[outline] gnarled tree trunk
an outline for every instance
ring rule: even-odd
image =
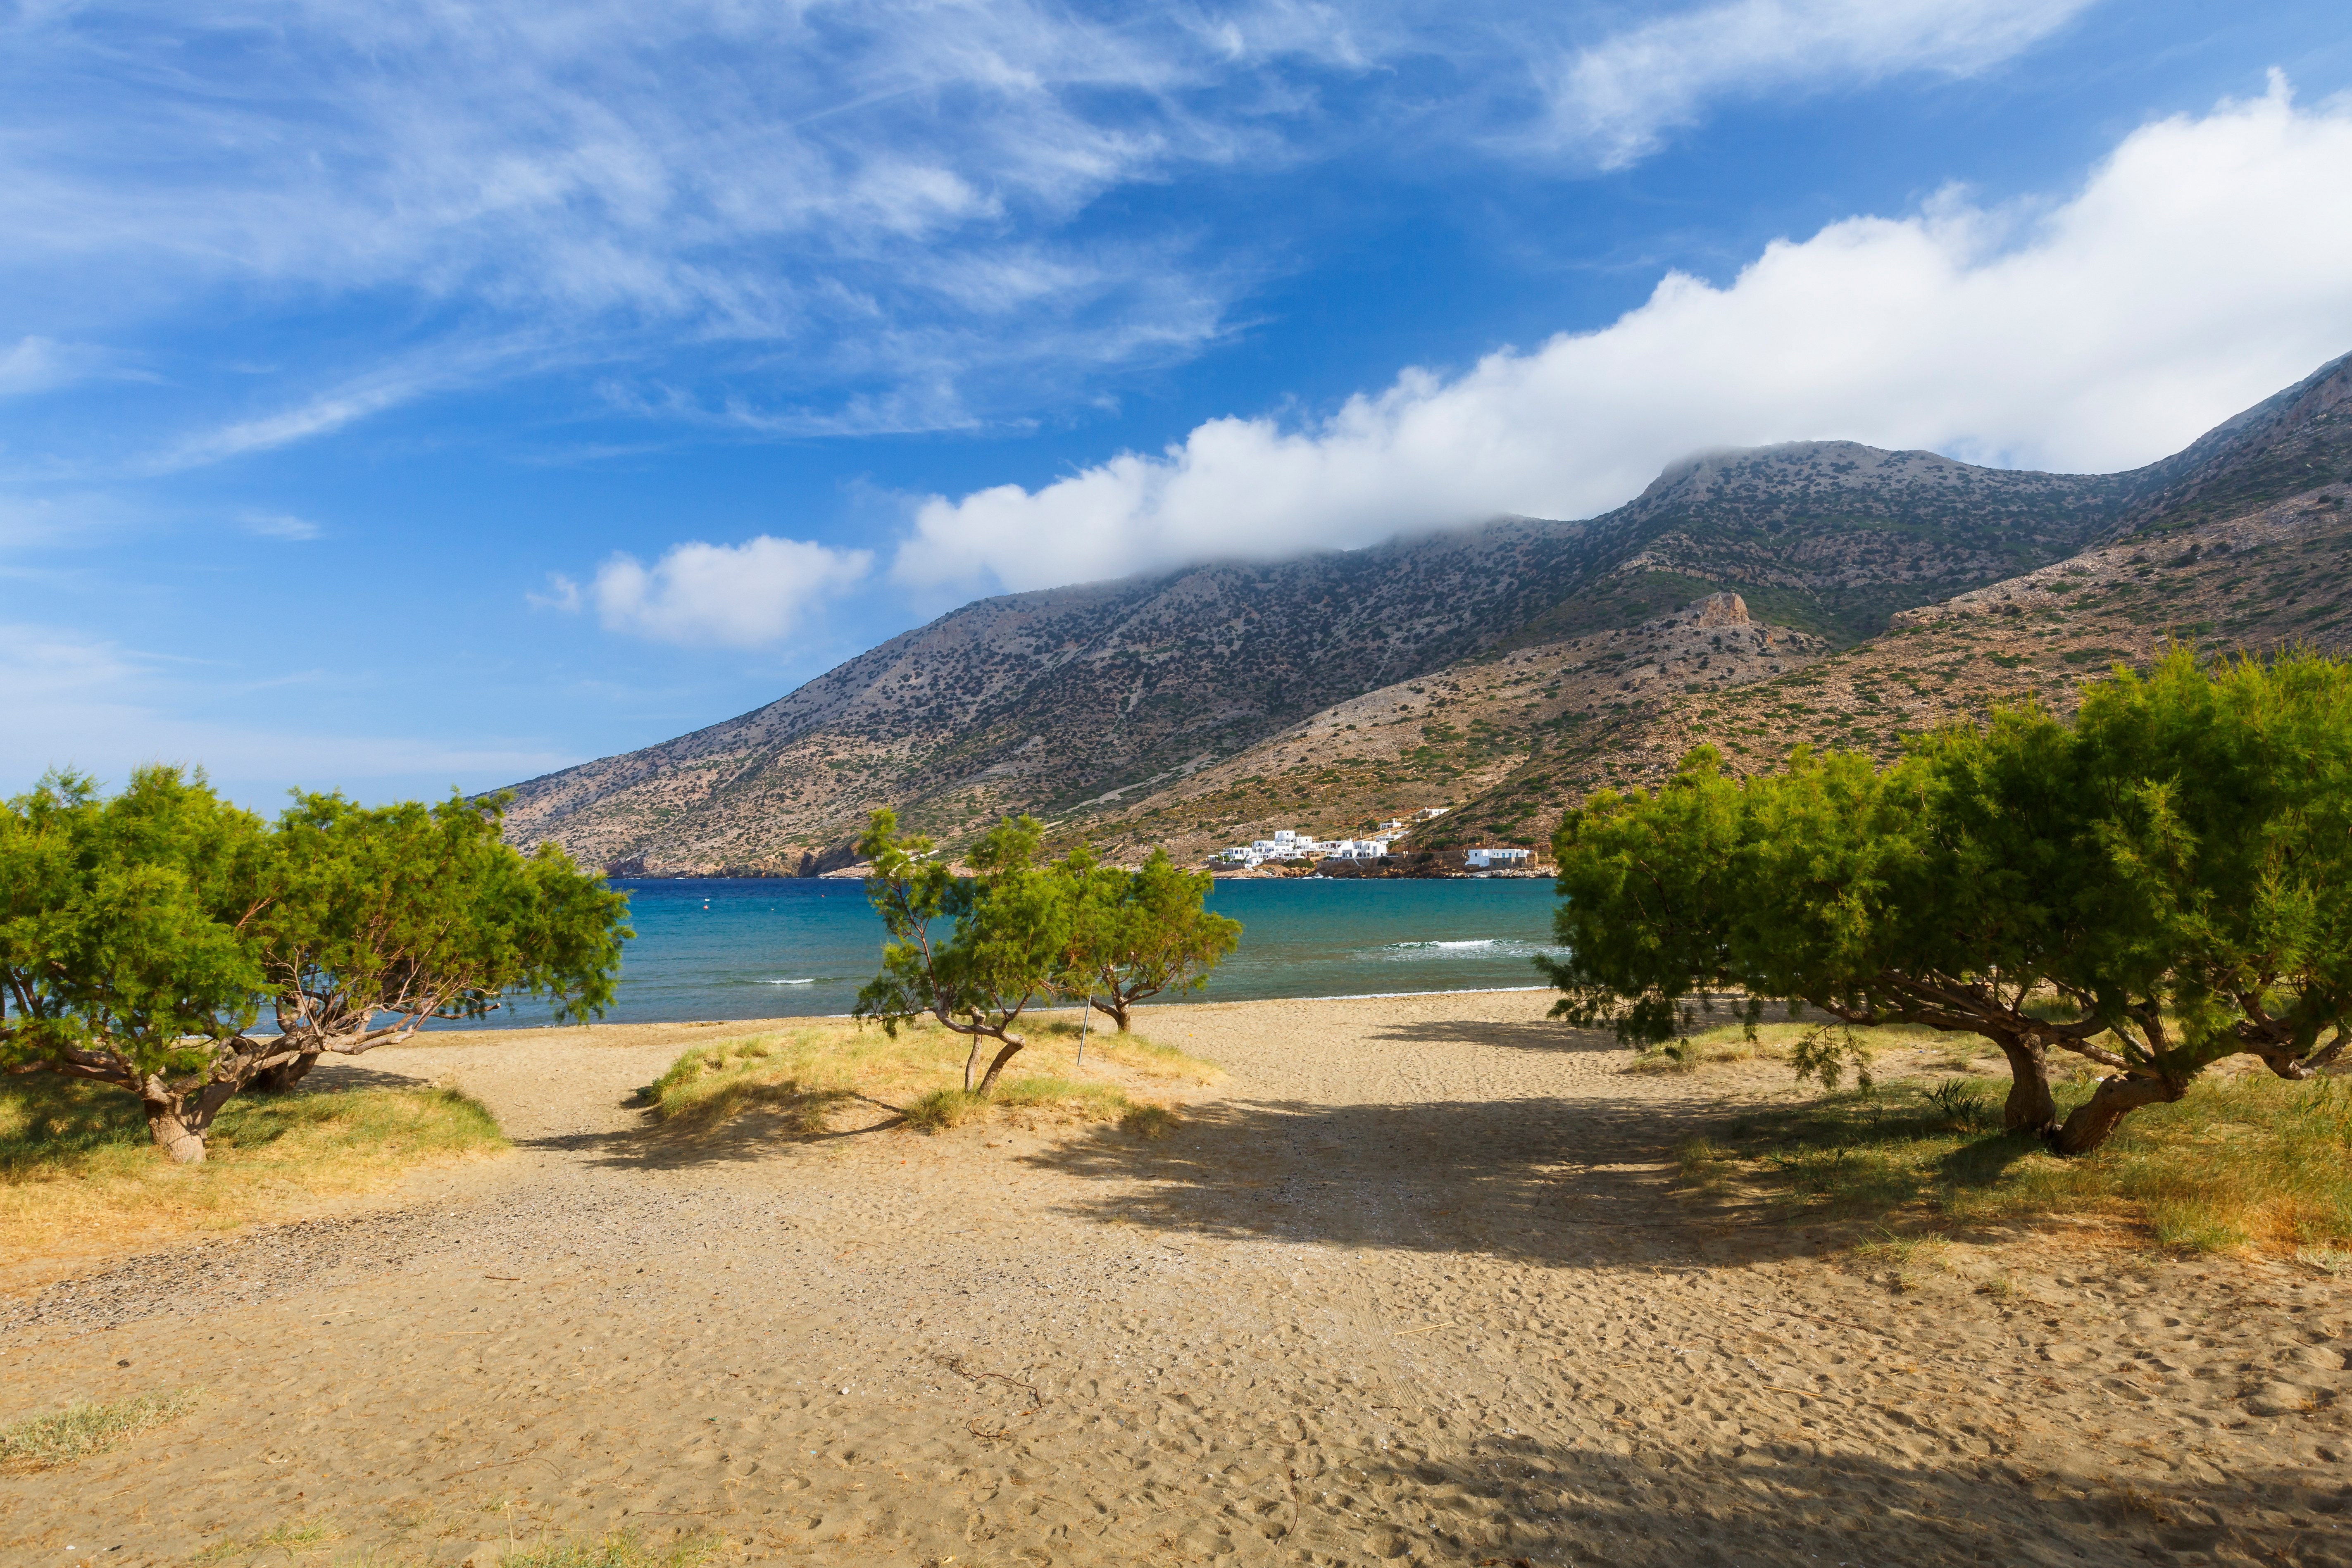
[[[984,1096],[990,1091],[1003,1070],[1012,1058],[1025,1047],[1025,1040],[1017,1036],[1007,1034],[999,1037],[1005,1043],[991,1062],[978,1088],[978,1092]]]
[[[1991,1036],[2005,1056],[2012,1074],[2012,1085],[2004,1105],[2004,1129],[2011,1131],[2030,1131],[2046,1135],[2055,1131],[2058,1124],[2056,1106],[2049,1080],[2047,1044],[2040,1035]]]
[[[203,1163],[206,1154],[204,1129],[191,1125],[191,1117],[177,1101],[146,1100],[142,1104],[152,1139],[176,1164],[194,1164]]]
[[[2073,1156],[2089,1152],[2103,1143],[2127,1113],[2147,1104],[2174,1102],[2183,1097],[2187,1086],[2159,1076],[2119,1075],[2102,1079],[2091,1100],[2074,1110],[2051,1138],[2052,1149],[2061,1155]]]
[[[1129,1020],[1127,1001],[1114,993],[1108,997],[1097,996],[1090,999],[1092,1006],[1113,1018],[1119,1033],[1127,1033],[1129,1029]]]
[[[173,1089],[160,1076],[149,1075],[140,1088],[142,1106],[154,1142],[177,1164],[199,1164],[206,1159],[206,1138],[216,1115],[240,1087],[235,1079],[205,1083],[194,1089]]]
[[[290,1092],[319,1062],[320,1052],[305,1052],[289,1059],[262,1069],[249,1080],[247,1088],[268,1093]]]

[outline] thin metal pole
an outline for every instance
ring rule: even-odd
[[[1077,1051],[1077,1066],[1083,1068],[1084,1054],[1087,1030],[1093,1008],[1093,997],[1089,992],[1083,1007],[1081,1024],[1081,1035]]]

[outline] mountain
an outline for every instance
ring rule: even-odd
[[[1717,731],[1753,752],[1795,732],[1820,669],[1874,669],[1919,632],[1915,615],[2145,535],[2202,529],[2352,477],[2352,355],[2153,465],[2123,475],[2075,476],[1982,468],[1934,455],[1825,441],[1703,454],[1671,467],[1627,506],[1580,523],[1521,519],[1269,564],[1230,563],[979,601],[877,647],[762,709],[663,743],[517,784],[508,828],[518,843],[553,839],[584,860],[635,873],[813,872],[842,865],[868,809],[882,804],[951,843],[1006,810],[1031,810],[1118,851],[1164,841],[1186,853],[1283,825],[1346,831],[1384,813],[1453,803],[1431,841],[1475,833],[1536,843],[1560,804],[1603,780],[1652,776],[1682,741]],[[2160,602],[2134,564],[2112,591]],[[1749,710],[1776,691],[1770,723]],[[1712,612],[1684,607],[1728,592]]]
[[[2218,432],[2242,437],[2234,452],[2209,436],[2179,457],[2121,478],[2139,528],[2058,562],[1893,616],[1884,634],[1840,649],[1792,646],[1786,659],[1710,667],[1687,612],[1654,620],[1613,641],[1570,641],[1466,662],[1416,683],[1448,697],[1413,748],[1370,776],[1317,752],[1323,715],[1224,764],[1217,777],[1251,780],[1250,791],[1321,831],[1437,805],[1454,808],[1415,833],[1415,847],[1442,849],[1486,842],[1540,846],[1563,808],[1600,787],[1658,784],[1692,745],[1714,744],[1736,772],[1773,767],[1797,743],[1895,756],[1907,735],[2026,698],[2069,712],[2084,685],[2179,641],[2210,651],[2263,652],[2294,645],[2352,657],[2352,362],[2341,361]],[[1207,777],[1138,802],[1120,819],[1088,822],[1086,834],[1115,854],[1161,841],[1181,854],[1242,837],[1256,821],[1207,791]],[[1575,685],[1550,672],[1608,666],[1622,679]]]

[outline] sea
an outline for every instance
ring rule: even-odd
[[[1368,995],[1540,986],[1543,979],[1529,960],[1549,947],[1553,889],[1549,879],[1494,878],[1434,879],[1232,879],[1217,882],[1208,905],[1244,925],[1239,945],[1201,989],[1170,999],[1181,1002]],[[625,948],[615,1005],[604,1016],[607,1022],[667,1022],[845,1014],[877,967],[885,932],[857,880],[815,879],[614,879],[629,896],[634,937]],[[484,1026],[538,1026],[550,1020],[547,1008],[524,1001],[492,1013]]]

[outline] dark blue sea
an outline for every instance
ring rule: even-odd
[[[1528,959],[1549,948],[1553,894],[1549,879],[1229,880],[1219,883],[1209,903],[1244,926],[1239,947],[1190,1001],[1352,995],[1532,986],[1542,983]],[[835,879],[615,880],[629,895],[635,936],[626,948],[613,1022],[656,1022],[844,1014],[877,968],[885,933],[857,881]],[[489,1024],[537,1025],[547,1012],[528,1004],[491,1015]]]

